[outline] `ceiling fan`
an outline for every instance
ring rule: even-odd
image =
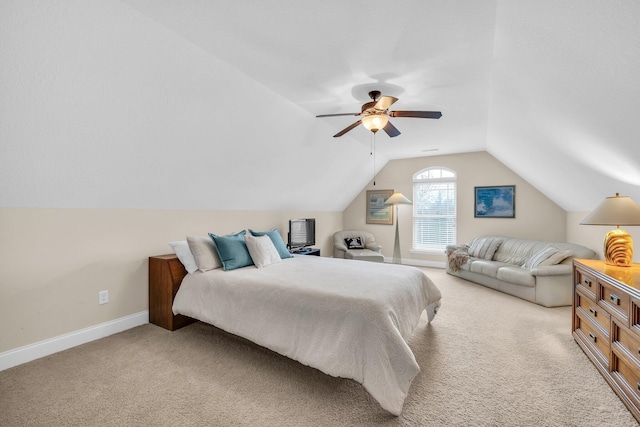
[[[388,120],[388,117],[428,118],[435,119],[439,119],[443,114],[438,111],[388,111],[388,108],[399,99],[389,96],[382,96],[380,91],[375,90],[368,93],[372,101],[363,104],[360,113],[344,113],[319,115],[315,117],[352,116],[363,116],[361,119],[334,135],[334,137],[339,137],[343,135],[361,124],[374,133],[381,129],[385,131],[389,137],[395,137],[400,135],[400,131]]]

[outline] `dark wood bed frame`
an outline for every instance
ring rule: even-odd
[[[175,254],[168,254],[149,257],[149,322],[157,325],[171,331],[181,328],[197,321],[196,319],[181,315],[173,315],[172,308],[173,301],[183,279],[187,273],[184,267]]]

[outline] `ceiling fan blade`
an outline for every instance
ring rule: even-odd
[[[390,117],[398,117],[421,118],[426,118],[439,119],[442,115],[442,113],[438,111],[392,111],[388,113]]]
[[[401,134],[401,132],[389,121],[383,128],[383,129],[388,135],[388,136],[392,138],[397,136]]]
[[[361,124],[361,120],[358,120],[358,121],[349,126],[336,134],[332,137],[339,137],[343,135],[356,127]]]
[[[316,118],[326,117],[343,116],[358,116],[362,114],[360,113],[338,113],[336,114],[329,114],[317,115]]]
[[[397,98],[389,96],[382,96],[376,103],[374,107],[375,108],[381,110],[386,110],[394,103],[399,100]]]

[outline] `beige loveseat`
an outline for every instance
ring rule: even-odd
[[[572,275],[572,258],[592,259],[595,255],[594,251],[581,245],[566,243],[515,238],[500,236],[485,236],[476,238],[470,245],[447,245],[448,262],[446,268],[447,273],[515,296],[546,307],[572,305],[573,290]]]

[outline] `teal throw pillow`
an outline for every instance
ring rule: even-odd
[[[257,237],[265,235],[269,236],[269,237],[276,248],[281,259],[289,258],[294,257],[287,248],[285,243],[280,235],[278,230],[275,228],[270,231],[264,232],[257,232],[250,229],[251,235]]]
[[[236,234],[221,236],[209,233],[209,236],[213,239],[224,270],[231,270],[247,266],[254,264],[247,247],[244,238],[246,232],[244,230]]]

